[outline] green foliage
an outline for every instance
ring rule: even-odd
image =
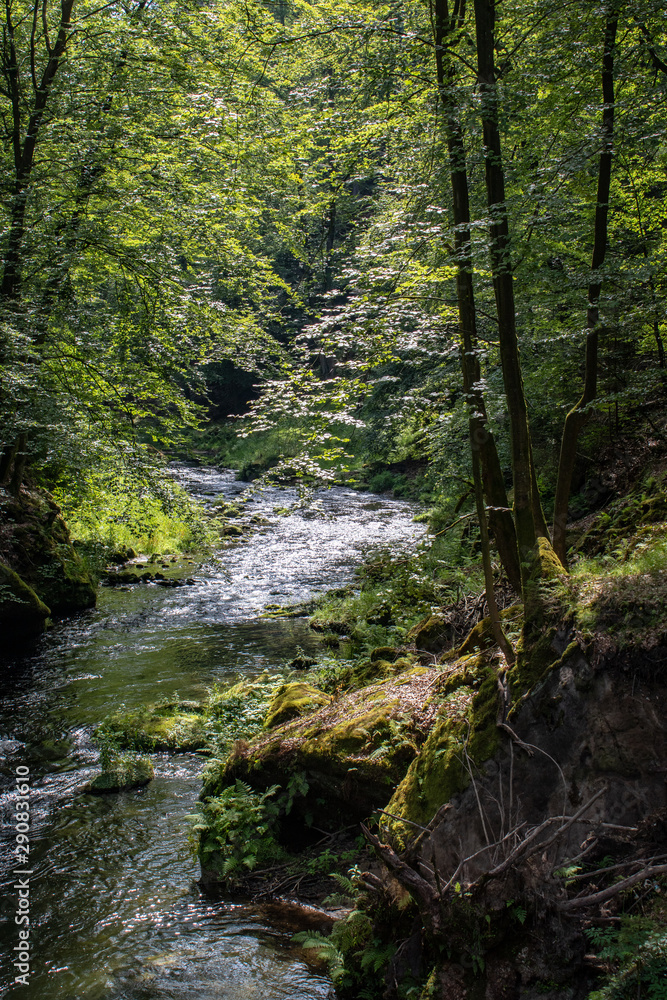
[[[601,987],[589,995],[589,1000],[633,1000],[640,997],[649,1000],[665,1000],[667,996],[667,934],[663,923],[647,917],[628,915],[621,918],[620,928],[591,928],[586,931],[592,946],[602,960],[607,961],[613,970]]]
[[[125,547],[147,554],[199,550],[210,547],[217,537],[209,519],[205,518],[201,506],[170,476],[166,476],[161,466],[147,463],[127,466],[108,452],[99,469],[80,469],[78,476],[73,477],[70,470],[63,472],[53,494],[61,508],[73,538],[94,547],[96,543],[114,552]]]
[[[265,673],[251,681],[242,681],[230,687],[222,689],[215,685],[209,697],[207,708],[210,736],[217,753],[224,754],[235,740],[241,739],[248,740],[261,731],[269,704],[276,689],[284,680],[282,675]]]
[[[320,600],[311,620],[311,625],[318,630],[331,630],[350,636],[353,641],[353,652],[363,650],[366,656],[375,647],[395,645],[404,639],[410,627],[422,618],[457,600],[462,592],[469,592],[482,587],[481,568],[476,557],[467,555],[451,534],[440,538],[428,539],[402,551],[394,546],[391,550],[379,547],[367,553],[358,573],[361,584],[360,592],[342,596],[326,595]],[[328,666],[321,669],[327,677],[317,674],[319,686],[335,683],[336,669]]]
[[[387,943],[374,935],[372,919],[361,909],[354,909],[346,918],[336,923],[330,936],[326,937],[318,932],[302,932],[294,936],[294,940],[306,949],[314,950],[320,959],[327,963],[329,973],[336,987],[346,992],[353,988],[358,991],[357,996],[374,997],[379,986],[378,975],[386,966],[396,950],[394,942]]]
[[[201,805],[199,815],[190,818],[193,820],[192,835],[198,845],[198,854],[204,866],[213,867],[230,882],[243,869],[252,871],[258,866],[275,862],[283,858],[284,852],[275,839],[274,827],[278,814],[278,807],[273,798],[278,790],[278,786],[274,786],[262,793],[255,792],[244,782],[237,780],[234,785],[226,788],[217,796],[209,798]]]

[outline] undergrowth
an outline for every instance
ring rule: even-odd
[[[607,963],[610,971],[604,981],[597,990],[590,994],[589,1000],[667,1000],[667,928],[664,921],[659,922],[649,916],[625,915],[621,919],[619,927],[595,927],[588,929],[587,934],[590,943],[599,958]]]
[[[197,501],[170,476],[145,470],[134,472],[116,469],[112,471],[91,471],[74,482],[63,483],[53,490],[54,498],[61,508],[73,540],[83,542],[92,551],[96,545],[115,551],[128,548],[150,555],[156,553],[192,551],[209,548],[217,538],[210,521]]]
[[[424,617],[437,612],[443,607],[455,603],[463,593],[477,592],[484,584],[477,556],[461,548],[459,539],[452,535],[439,538],[427,538],[414,549],[402,551],[388,548],[378,548],[368,554],[357,572],[360,590],[345,594],[324,595],[311,618],[311,627],[318,631],[349,636],[353,642],[353,653],[370,652],[374,647],[397,644],[404,640],[411,626]]]

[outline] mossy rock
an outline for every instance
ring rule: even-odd
[[[238,525],[228,524],[222,529],[222,535],[225,537],[239,537],[243,535],[243,528]]]
[[[68,614],[94,606],[96,599],[96,588],[81,558],[72,545],[67,527],[61,516],[60,508],[46,492],[37,490],[22,490],[19,497],[0,496],[0,516],[4,524],[4,546],[6,562],[50,609],[53,615]]]
[[[38,634],[43,630],[46,618],[50,616],[50,610],[31,588],[9,567],[0,562],[0,624],[5,641],[21,640]]]
[[[298,716],[303,716],[319,707],[330,703],[331,697],[310,684],[302,682],[293,682],[282,685],[275,693],[269,706],[264,723],[264,728],[269,729]]]
[[[306,670],[318,663],[316,659],[303,654],[299,654],[290,661],[287,665],[290,670]]]
[[[399,659],[402,655],[400,650],[395,647],[387,646],[383,646],[374,648],[370,655],[370,661],[386,661],[392,663]]]
[[[441,806],[467,787],[473,773],[494,755],[500,742],[497,722],[499,705],[498,666],[491,665],[493,641],[490,619],[485,619],[475,627],[459,649],[459,653],[465,651],[469,654],[449,662],[449,675],[438,688],[444,700],[427,740],[396,791],[387,809],[396,816],[424,826],[428,824]],[[542,630],[531,633],[527,642],[525,624],[517,652],[517,662],[506,672],[515,710],[521,703],[522,697],[569,656],[574,645],[569,642],[570,629],[566,626],[555,626],[546,616],[541,622]],[[407,823],[390,819],[388,829],[397,848],[403,850],[414,837],[414,828]],[[522,610],[517,604],[501,613],[505,621],[517,619]],[[559,580],[544,584],[546,589],[556,587],[558,597],[561,593],[561,584]],[[542,608],[550,607],[546,599]]]
[[[152,705],[113,713],[104,720],[98,731],[100,735],[110,737],[117,746],[125,749],[148,750],[172,752],[186,752],[207,748],[210,738],[203,707],[191,702],[182,702],[156,706]]]
[[[375,658],[376,649],[374,650],[371,659],[356,664],[347,671],[341,672],[340,679],[342,685],[345,689],[356,690],[378,681],[402,674],[406,671],[411,670],[415,665],[412,655],[403,656],[393,659]]]
[[[205,797],[215,795],[239,778],[261,791],[275,784],[286,787],[292,774],[302,773],[309,787],[305,797],[294,802],[290,816],[302,820],[309,817],[316,826],[331,829],[369,816],[374,808],[385,805],[423,742],[437,710],[433,692],[433,683],[438,671],[422,667],[414,667],[404,674],[341,696],[306,716],[284,723],[248,743],[238,744],[226,762],[206,775],[203,793]]]
[[[451,644],[453,634],[452,625],[439,615],[431,615],[418,623],[409,630],[407,637],[408,641],[413,642],[417,649],[433,653],[442,651],[446,645]]]
[[[121,758],[111,764],[109,768],[104,770],[85,786],[84,791],[93,794],[105,794],[123,791],[144,786],[154,778],[154,768],[149,758],[143,757],[134,759]]]
[[[142,582],[142,578],[139,573],[127,570],[114,571],[107,573],[105,580],[110,586],[135,585]],[[152,579],[153,575],[149,573],[147,575]]]
[[[354,626],[354,621],[346,619],[331,618],[320,618],[314,619],[309,622],[309,628],[318,633],[334,633],[338,635],[345,635],[349,634]]]
[[[426,741],[397,788],[387,808],[388,812],[405,820],[422,825],[428,824],[440,807],[470,784],[470,771],[492,757],[499,743],[496,723],[498,707],[498,685],[495,671],[481,659],[456,665],[449,678],[452,682]],[[395,846],[402,850],[414,838],[415,830],[409,823],[390,819],[385,821]]]

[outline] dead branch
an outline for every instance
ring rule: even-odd
[[[385,866],[410,893],[418,905],[424,924],[434,936],[438,935],[442,929],[442,917],[440,909],[440,896],[431,883],[424,879],[410,866],[400,859],[390,846],[381,843],[377,837],[362,823],[361,827],[364,837],[374,848],[378,856]]]
[[[625,861],[608,867],[586,872],[582,872],[568,876],[568,881],[583,880],[587,879],[592,880],[601,875],[616,871],[636,865],[646,866],[667,857],[667,854],[652,858],[650,862],[645,859],[638,859]]]
[[[527,851],[531,844],[554,822],[562,822],[561,826],[546,843],[538,843],[531,849],[530,854],[534,854],[536,850],[545,850],[567,829],[575,823],[606,790],[606,787],[601,789],[571,817],[558,816],[550,817],[537,827],[532,830],[501,864],[485,874],[484,878],[493,878],[507,870],[517,859]]]
[[[603,903],[636,884],[648,878],[653,878],[667,873],[667,864],[647,868],[605,889],[593,894],[568,900],[559,905],[560,910],[566,912]]]
[[[497,722],[497,727],[507,732],[510,736],[513,742],[527,753],[531,757],[535,755],[530,745],[521,740],[520,738],[508,724],[504,722]]]
[[[524,822],[507,833],[502,839],[491,845],[487,845],[471,855],[462,860],[445,886],[443,891],[449,889],[454,880],[465,865],[479,856],[500,846],[517,833],[526,825]]]
[[[607,790],[605,785],[586,803],[569,819],[564,824],[546,843],[540,846],[545,850],[567,829],[575,823]]]
[[[407,824],[415,827],[424,833],[429,832],[428,828],[421,825],[405,818],[397,816],[386,811],[378,808],[376,811],[386,816],[399,822]]]

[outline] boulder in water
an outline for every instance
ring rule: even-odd
[[[144,786],[154,778],[154,769],[149,757],[132,757],[120,756],[112,761],[104,770],[85,786],[84,791],[91,794],[105,794],[123,791]]]

